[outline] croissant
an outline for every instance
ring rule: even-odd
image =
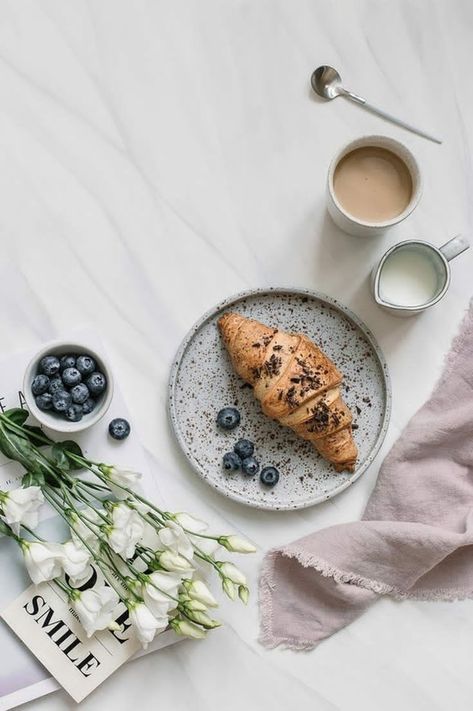
[[[352,435],[352,414],[340,395],[341,374],[333,363],[316,344],[304,335],[281,331],[235,313],[228,312],[219,319],[218,325],[235,370],[241,378],[253,386],[254,394],[261,404],[263,413],[290,428],[300,437],[311,442],[322,456],[334,465],[336,471],[354,471],[358,451]]]

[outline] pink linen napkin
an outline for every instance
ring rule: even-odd
[[[424,600],[449,600],[473,596],[473,302],[453,343],[443,373],[431,397],[413,417],[384,461],[377,482],[361,521],[328,528],[266,553],[260,580],[261,643],[268,647],[282,645],[294,649],[312,649],[321,641],[350,623],[381,595]]]

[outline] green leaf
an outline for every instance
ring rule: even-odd
[[[4,412],[4,415],[15,424],[19,426],[23,426],[29,415],[28,411],[24,409],[20,408],[12,408]]]
[[[79,445],[74,441],[70,440],[66,440],[61,442],[56,442],[51,449],[52,458],[53,458],[58,467],[66,471],[71,471],[83,469],[82,465],[78,464],[68,457],[68,453],[81,457],[83,457],[82,451]]]
[[[45,484],[45,480],[44,475],[40,472],[33,473],[32,471],[28,471],[22,478],[22,487],[27,487],[35,485],[36,486],[42,486]]]
[[[83,453],[79,445],[75,441],[71,440],[67,440],[62,443],[67,455],[67,451],[68,452],[78,457],[84,458]],[[70,459],[69,460],[69,468],[71,471],[83,469],[83,466],[77,463]]]
[[[25,465],[25,462],[28,462],[31,455],[31,446],[28,439],[9,430],[8,427],[0,426],[0,449],[7,458],[17,461]]]
[[[68,471],[70,468],[70,464],[68,459],[64,451],[64,442],[56,442],[51,449],[51,457],[57,466],[61,469]]]
[[[23,425],[23,429],[26,430],[31,441],[38,447],[45,446],[48,444],[53,444],[53,440],[47,436],[45,432],[41,428],[37,426],[27,425]],[[45,440],[44,442],[40,440]]]
[[[8,424],[6,427],[0,420],[0,450],[7,458],[18,462],[30,473],[44,483],[44,479],[48,472],[48,466],[41,453],[37,448],[32,445],[27,436],[19,435],[9,429]]]

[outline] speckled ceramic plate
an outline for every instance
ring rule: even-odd
[[[373,460],[386,434],[391,410],[391,391],[386,361],[372,334],[356,316],[335,300],[321,294],[302,290],[274,288],[247,292],[228,299],[204,315],[185,338],[176,356],[170,379],[169,408],[171,423],[178,441],[193,468],[210,485],[223,494],[244,504],[263,509],[285,510],[302,508],[319,503],[340,493],[360,477]],[[354,414],[354,436],[360,452],[355,473],[337,473],[332,466],[320,457],[312,445],[265,416],[252,392],[234,372],[218,331],[217,321],[221,314],[229,309],[280,329],[304,333],[318,344],[335,363],[344,375],[343,397]],[[222,469],[222,457],[242,436],[255,442],[255,455],[262,466],[272,464],[279,469],[281,476],[278,484],[272,489],[263,486],[257,477],[249,477],[240,472],[229,474]],[[216,416],[221,407],[235,405],[241,413],[241,423],[234,431],[224,432],[216,426]]]

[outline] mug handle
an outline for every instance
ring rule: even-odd
[[[439,249],[447,260],[449,261],[456,257],[468,249],[470,245],[468,241],[463,235],[457,235],[451,239],[439,248]]]

